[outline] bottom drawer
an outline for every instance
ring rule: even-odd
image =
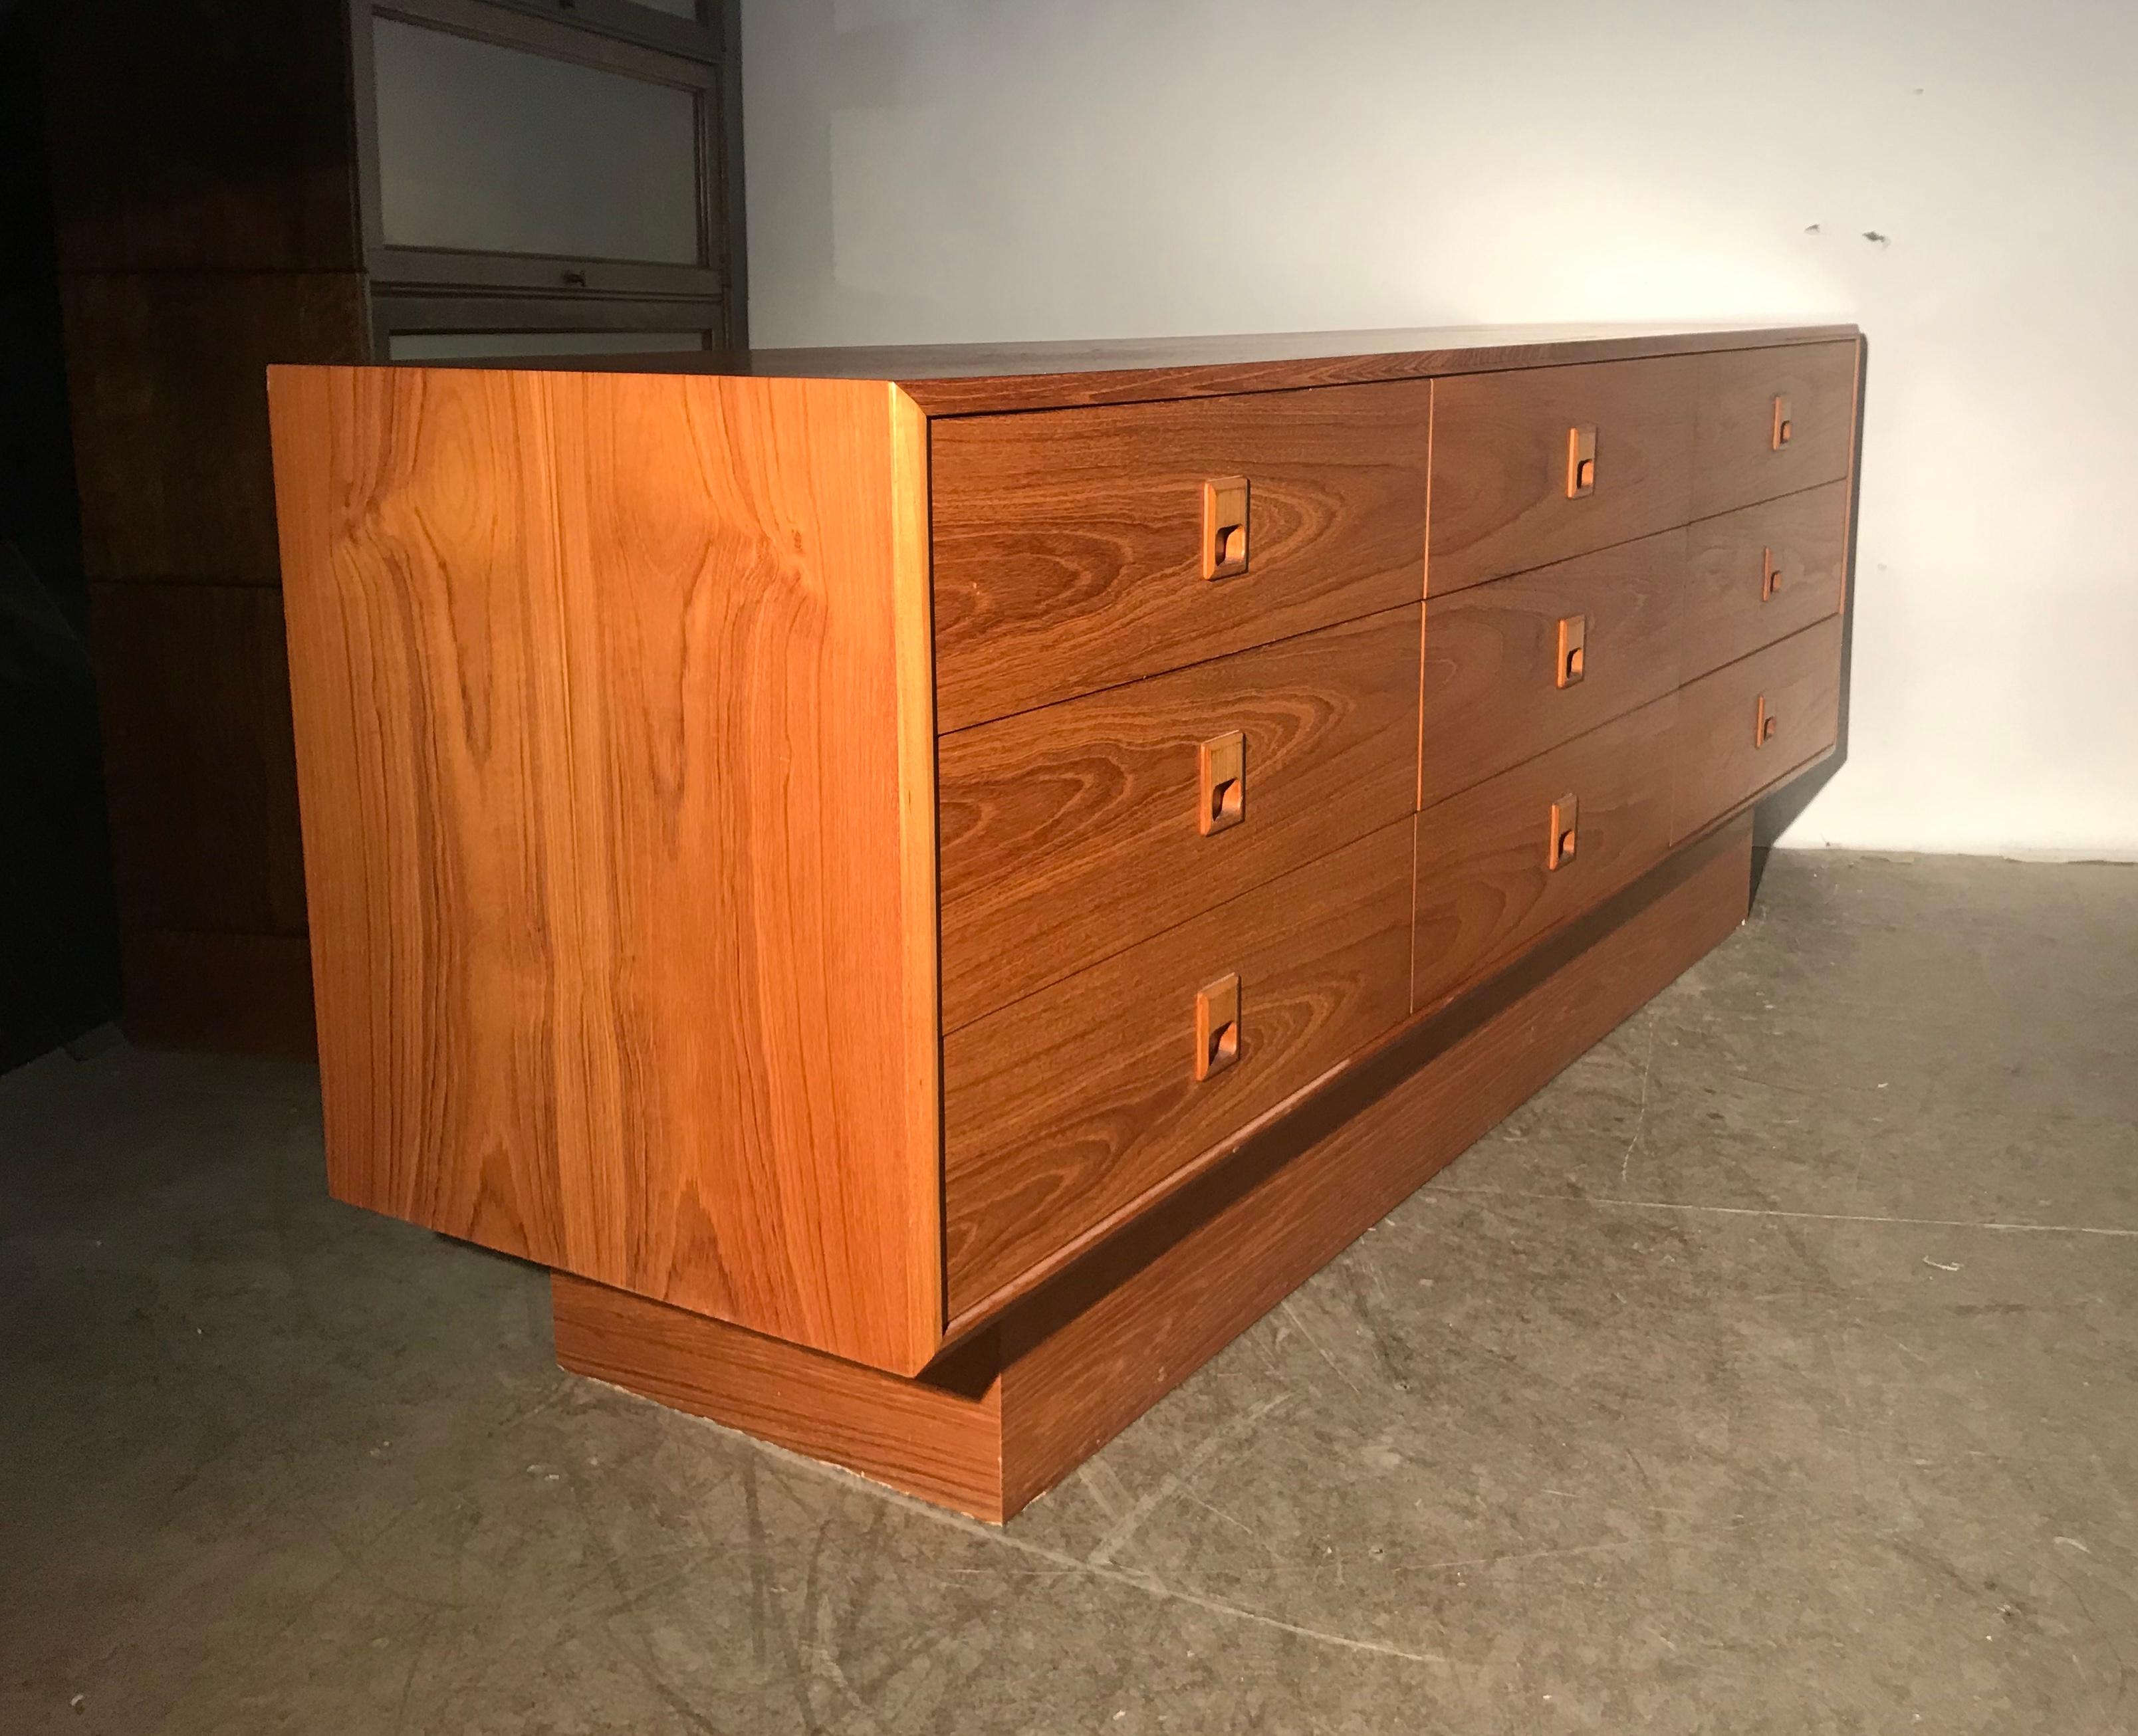
[[[1837,616],[1688,685],[1681,690],[1673,766],[1673,841],[1691,835],[1832,748],[1837,740],[1843,622]]]
[[[1667,851],[1671,819],[1670,755],[1677,697],[1671,695],[1428,808],[1418,816],[1412,994],[1413,1010],[1425,1012],[1638,876]]]
[[[975,1306],[1402,1021],[1408,1012],[1413,823],[1405,819],[947,1035],[942,1046],[947,1269],[950,1315]],[[1208,994],[1198,1032],[1198,998],[1230,982],[1237,1000],[1228,1030],[1223,993]]]

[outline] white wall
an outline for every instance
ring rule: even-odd
[[[1788,831],[1790,843],[2138,857],[2138,10],[2130,0],[747,0],[744,56],[753,337],[761,345],[1135,335],[1559,319],[1853,318],[1871,334],[1849,758]]]

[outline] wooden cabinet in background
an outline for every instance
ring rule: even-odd
[[[995,1519],[1042,1490],[1735,925],[1746,909],[1750,804],[1837,745],[1843,588],[1857,339],[1832,328],[1715,334],[1452,334],[956,351],[276,370],[270,390],[331,1187],[339,1197],[550,1266],[562,1363]],[[1784,396],[1804,420],[1761,451],[1742,436]]]
[[[45,9],[49,131],[85,575],[90,586],[123,936],[126,1028],[140,1042],[310,1054],[314,1037],[264,388],[269,365],[613,349],[740,348],[744,335],[736,7],[729,0],[583,0],[565,8],[515,0],[71,0]],[[612,196],[623,174],[643,197]]]

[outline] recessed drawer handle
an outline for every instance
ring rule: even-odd
[[[1249,484],[1244,475],[1206,480],[1203,493],[1203,573],[1207,579],[1220,579],[1247,573],[1249,561]]]
[[[1238,997],[1239,983],[1237,973],[1229,973],[1198,992],[1195,1005],[1196,1040],[1195,1078],[1200,1081],[1231,1067],[1238,1059],[1240,1040]]]
[[[1793,427],[1789,396],[1777,394],[1773,400],[1772,436],[1772,451],[1779,451],[1789,445],[1793,436]]]
[[[1199,744],[1198,751],[1199,798],[1198,831],[1206,836],[1241,823],[1244,817],[1244,739],[1242,731],[1233,730]]]
[[[1594,425],[1576,425],[1569,430],[1566,487],[1567,497],[1572,499],[1586,497],[1593,493],[1596,478],[1596,428]]]
[[[1776,560],[1772,549],[1763,549],[1763,568],[1761,589],[1762,601],[1770,600],[1783,589],[1784,576],[1782,568]]]
[[[1585,614],[1577,614],[1562,618],[1558,622],[1555,683],[1562,690],[1581,682],[1585,671]]]
[[[1567,793],[1551,804],[1547,855],[1547,870],[1555,870],[1575,858],[1578,840],[1578,799],[1573,793]]]
[[[1769,708],[1765,696],[1762,695],[1758,699],[1755,711],[1755,748],[1765,747],[1774,736],[1778,727],[1778,717]]]

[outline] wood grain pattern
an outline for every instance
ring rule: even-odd
[[[329,1148],[337,1192],[554,1265],[561,1361],[993,1518],[1066,1472],[1725,932],[1743,914],[1750,801],[1833,747],[1840,622],[1833,616],[1684,687],[1691,546],[1720,594],[1750,534],[1828,548],[1827,485],[1686,529],[1705,382],[1735,380],[1691,349],[1642,359],[1298,391],[1324,364],[1296,360],[1286,390],[1114,408],[938,421],[894,384],[621,368],[294,370],[275,382]],[[1204,482],[1239,475],[1252,490],[1247,572],[1204,579]],[[1201,744],[1215,767],[1245,753],[1246,810],[1208,827]],[[1567,427],[1597,427],[1595,492],[1566,499]],[[1549,867],[1545,816],[1577,801],[1576,832]],[[1564,681],[1560,623],[1579,617],[1584,667]],[[1423,568],[1429,431],[1434,565]],[[1823,439],[1816,380],[1802,442]]]
[[[1686,549],[1685,532],[1672,530],[1525,573],[1435,597],[1428,603],[1424,638],[1418,802],[1423,808],[1676,689],[1679,677]],[[1583,674],[1572,685],[1558,685],[1558,622],[1577,614],[1586,622]]]
[[[1680,691],[1674,757],[1673,836],[1687,836],[1750,801],[1832,749],[1836,741],[1841,668],[1842,621],[1837,616],[1688,685]],[[1762,744],[1755,740],[1755,720],[1761,699],[1775,722],[1774,734]]]
[[[301,936],[306,929],[302,862],[281,597],[273,590],[250,586],[95,584],[90,588],[116,890],[122,923],[134,929]]]
[[[1396,384],[936,422],[931,436],[938,724],[945,733],[1413,601],[1422,597],[1428,387]],[[1247,573],[1215,581],[1203,577],[1203,487],[1208,479],[1234,475],[1249,480],[1252,557]]]
[[[1852,339],[1854,325],[1690,328],[1670,325],[1564,324],[1405,329],[1035,343],[746,350],[530,359],[527,366],[648,373],[712,373],[769,378],[866,378],[896,382],[931,418],[1209,397]]]
[[[1719,354],[1701,358],[1693,514],[1705,517],[1836,480],[1848,474],[1855,427],[1855,393],[1859,344],[1851,341],[1779,349]],[[1789,397],[1794,432],[1788,445],[1778,451],[1772,445],[1773,401],[1778,393]]]
[[[1005,1511],[1013,1514],[1080,1464],[1741,924],[1749,890],[1750,826],[1744,826],[1689,849],[1643,885],[1604,933],[1502,1002],[1487,995],[1414,1026],[1376,1062],[1281,1124],[1211,1178],[1208,1194],[1184,1196],[1003,1324]]]
[[[1413,804],[1419,605],[1414,604],[943,737],[940,745],[942,1002],[945,1029],[951,1030],[1401,817]],[[1241,822],[1204,836],[1198,828],[1198,744],[1235,729],[1245,735],[1245,797]]]
[[[993,1523],[1003,1521],[1001,1385],[996,1343],[989,1334],[956,1350],[916,1378],[904,1378],[750,1332],[745,1329],[559,1273],[552,1277],[556,1359],[568,1371],[603,1380],[665,1404],[848,1468],[892,1487]]]
[[[1413,1011],[1433,1007],[1561,923],[1599,904],[1661,860],[1671,841],[1671,763],[1677,697],[1674,693],[1425,810],[1418,817],[1413,954]],[[1546,868],[1550,806],[1568,793],[1579,802],[1578,845],[1571,858],[1555,869]]]
[[[338,1196],[559,1268],[884,1368],[917,1371],[940,1343],[931,745],[923,668],[927,638],[922,427],[912,407],[886,385],[298,368],[271,379],[330,1178]]]
[[[1696,522],[1687,531],[1687,578],[1682,614],[1683,673],[1689,678],[1702,675],[1840,612],[1843,600],[1849,487],[1845,479],[1786,498]],[[1771,559],[1781,582],[1770,597],[1764,593],[1768,560]]]
[[[1133,1204],[1155,1183],[1293,1095],[1407,1015],[1412,840],[1404,821],[947,1036],[943,1048],[945,1244],[949,1313],[964,1315],[1057,1250]],[[1202,1081],[1193,1078],[1194,995],[1228,972],[1239,977],[1240,1055],[1234,1065]]]
[[[1687,519],[1700,363],[1689,358],[1654,359],[1442,378],[1434,385],[1432,518],[1428,566],[1429,597],[1672,528]],[[1567,441],[1571,427],[1593,425],[1596,430],[1596,469],[1593,493],[1568,498]]]
[[[1307,1098],[1197,1183],[1144,1217],[914,1380],[898,1379],[632,1296],[559,1279],[554,1288],[559,1359],[566,1367],[739,1427],[986,1519],[1012,1517],[1171,1390],[1504,1116],[1734,929],[1745,912],[1751,831],[1743,822],[1690,846],[1488,984],[1431,1018],[1414,1022],[1362,1067]]]

